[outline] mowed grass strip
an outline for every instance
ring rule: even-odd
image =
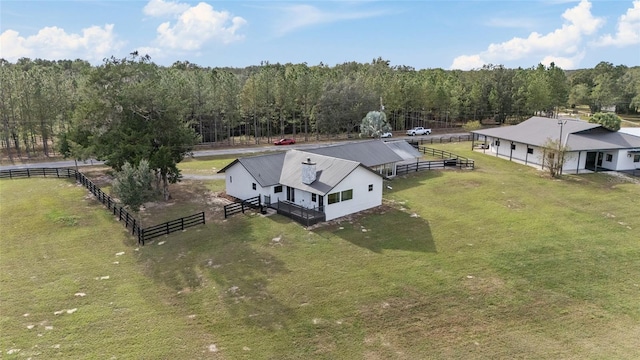
[[[393,359],[439,358],[636,358],[640,326],[640,310],[636,304],[640,294],[640,246],[637,234],[640,224],[637,214],[640,186],[607,175],[567,176],[555,181],[534,169],[471,151],[471,143],[432,145],[476,160],[476,170],[419,172],[385,183],[385,205],[375,211],[308,230],[279,215],[265,217],[250,213],[209,221],[206,225],[163,237],[134,252],[132,240],[123,234],[105,252],[110,261],[119,248],[133,256],[131,266],[146,277],[134,288],[163,300],[159,310],[171,321],[183,324],[186,319],[198,341],[183,343],[183,354],[195,354],[207,343],[215,344],[216,351],[201,354],[232,358],[265,359],[338,358]],[[124,231],[106,215],[102,227]],[[12,285],[31,292],[32,284],[12,281]],[[77,335],[87,342],[87,334]]]

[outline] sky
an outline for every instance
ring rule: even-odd
[[[418,70],[435,68],[470,70],[488,64],[527,68],[554,63],[565,70],[595,67],[600,61],[629,66],[640,66],[640,0],[592,0],[492,1],[486,0],[360,1],[260,1],[116,0],[0,0],[0,57],[13,63],[23,57],[53,60],[64,59],[82,59],[99,66],[108,57],[124,58],[133,51],[149,55],[156,64],[168,66],[177,61],[185,61],[205,67],[246,67],[264,62],[335,66],[347,62],[369,63],[378,58],[388,60],[391,66],[409,66]]]

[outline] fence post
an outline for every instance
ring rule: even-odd
[[[169,233],[169,222],[167,222],[165,223],[166,231],[167,236]]]
[[[181,220],[181,230],[184,230],[184,217],[183,217],[179,220]]]
[[[202,222],[202,224],[205,224],[205,217],[204,212],[201,212]]]
[[[27,170],[27,177],[30,178],[30,171],[28,167]]]

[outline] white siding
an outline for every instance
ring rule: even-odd
[[[240,163],[236,163],[225,171],[226,190],[227,194],[242,200],[248,199],[260,195],[261,197],[261,201],[264,201],[264,195],[272,195],[273,191],[273,186],[262,188],[259,184]],[[252,184],[256,183],[256,190],[253,191]]]
[[[381,205],[382,201],[382,190],[383,182],[382,178],[361,167],[358,167],[329,193],[333,193],[351,189],[353,190],[353,199],[332,204],[328,204],[328,194],[324,198],[326,220],[330,220],[375,207]],[[373,190],[369,192],[368,188],[371,183],[373,186]]]
[[[565,156],[565,162],[562,170],[565,173],[576,173],[580,171],[585,169],[587,153],[586,151],[581,151],[579,152],[568,152]]]
[[[635,156],[640,154],[636,153],[632,153],[630,154],[628,149],[626,150],[621,150],[618,152],[616,168],[618,170],[629,170],[640,169],[640,162],[633,162]]]

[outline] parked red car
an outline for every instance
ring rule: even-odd
[[[286,138],[284,138],[279,140],[275,142],[274,141],[274,145],[289,145],[294,144],[296,143],[294,139]]]

